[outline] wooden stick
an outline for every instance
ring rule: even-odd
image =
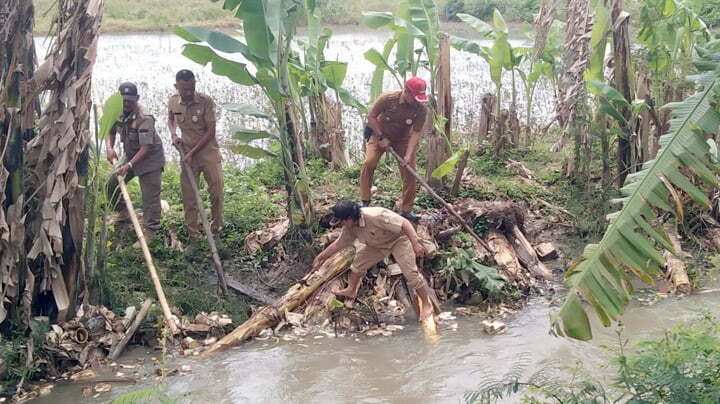
[[[124,176],[118,175],[118,181],[125,204],[128,211],[141,247],[152,280],[167,323],[173,335],[179,332],[176,326],[172,320],[172,315],[168,304],[151,255],[144,235],[125,184]]]
[[[128,328],[124,336],[112,349],[107,358],[112,361],[116,360],[122,352],[127,344],[132,338],[144,319],[152,303],[152,299],[146,299],[143,304],[135,319],[130,328]]]
[[[196,180],[190,165],[185,162],[185,154],[181,145],[174,145],[180,154],[181,164],[184,169],[184,171],[193,191],[198,209],[199,214],[208,243],[212,254],[213,262],[217,275],[219,285],[223,295],[227,295],[227,284],[224,271],[208,219],[205,211],[203,205]]]
[[[413,168],[406,164],[403,160],[392,147],[388,147],[389,151],[399,163],[403,167],[407,169],[427,191],[445,207],[459,222],[472,237],[475,238],[478,243],[490,253],[495,253],[492,249],[483,239],[479,237],[465,220],[455,211],[453,207],[437,194],[421,177]]]

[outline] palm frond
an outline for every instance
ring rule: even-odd
[[[553,329],[556,334],[582,340],[592,339],[591,325],[580,297],[591,305],[604,326],[608,326],[619,318],[628,305],[632,291],[630,279],[631,274],[649,284],[665,263],[658,246],[674,252],[663,229],[657,225],[656,209],[682,214],[682,203],[668,203],[668,197],[682,191],[702,206],[709,206],[710,202],[704,192],[690,181],[685,173],[693,174],[712,186],[718,185],[717,167],[709,161],[709,147],[704,138],[703,133],[715,133],[720,125],[720,115],[713,107],[717,77],[714,71],[690,78],[697,82],[701,90],[681,102],[668,104],[673,116],[669,132],[660,138],[661,149],[656,159],[644,163],[641,171],[628,176],[621,192],[624,197],[614,200],[623,204],[622,210],[607,216],[611,223],[600,243],[586,246],[582,257],[569,268],[566,274],[566,284],[571,288],[561,309],[552,315]]]

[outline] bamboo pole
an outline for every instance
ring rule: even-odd
[[[126,187],[124,176],[118,175],[118,181],[121,192],[139,242],[152,280],[167,323],[173,335],[179,332],[175,324],[172,320],[172,315],[168,304],[159,278],[143,232],[129,194]]]
[[[494,253],[493,249],[481,238],[477,235],[467,222],[456,212],[454,208],[435,192],[429,184],[423,180],[419,174],[411,167],[405,163],[401,156],[391,147],[387,147],[389,151],[399,163],[399,164],[409,171],[426,190],[448,210],[459,222],[472,237],[484,248],[490,253]]]
[[[227,284],[224,271],[208,219],[205,210],[204,210],[197,183],[191,167],[184,161],[185,157],[185,153],[180,145],[174,145],[180,154],[181,164],[192,189],[198,209],[199,214],[212,254],[213,263],[217,274],[219,285],[223,295],[227,295]]]

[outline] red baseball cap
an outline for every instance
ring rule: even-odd
[[[417,102],[421,103],[425,103],[429,100],[426,94],[426,82],[422,78],[416,77],[412,77],[405,82],[405,87],[410,93]]]

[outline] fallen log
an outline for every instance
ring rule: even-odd
[[[673,226],[666,224],[665,229],[669,239],[675,250],[675,254],[668,251],[664,251],[663,255],[666,261],[665,266],[667,279],[669,279],[678,293],[689,294],[692,288],[686,270],[686,266],[684,261],[677,257],[682,254],[682,249],[676,229]]]
[[[548,280],[553,279],[553,274],[540,260],[531,244],[524,235],[517,225],[513,225],[511,230],[514,249],[520,262],[536,277]]]
[[[525,281],[527,278],[523,272],[523,268],[521,267],[514,249],[505,236],[500,232],[496,230],[490,230],[487,237],[488,241],[494,252],[494,260],[498,265],[500,270],[500,274],[506,281],[515,280],[520,280]]]
[[[132,338],[147,314],[148,311],[152,303],[152,299],[146,299],[143,304],[140,310],[136,316],[132,324],[118,344],[113,347],[109,355],[108,354],[108,359],[112,361],[117,359],[124,349],[127,344]]]
[[[325,320],[329,318],[332,310],[331,302],[337,298],[332,291],[341,287],[342,283],[338,276],[334,279],[329,281],[319,288],[315,294],[307,303],[303,315],[305,324],[312,326],[317,326],[322,324]]]
[[[348,270],[354,256],[354,248],[348,247],[327,260],[320,268],[311,272],[302,279],[272,304],[265,306],[257,311],[246,321],[230,333],[214,344],[207,350],[197,357],[201,359],[258,335],[262,331],[279,323],[284,314],[293,310],[299,306],[323,284]]]

